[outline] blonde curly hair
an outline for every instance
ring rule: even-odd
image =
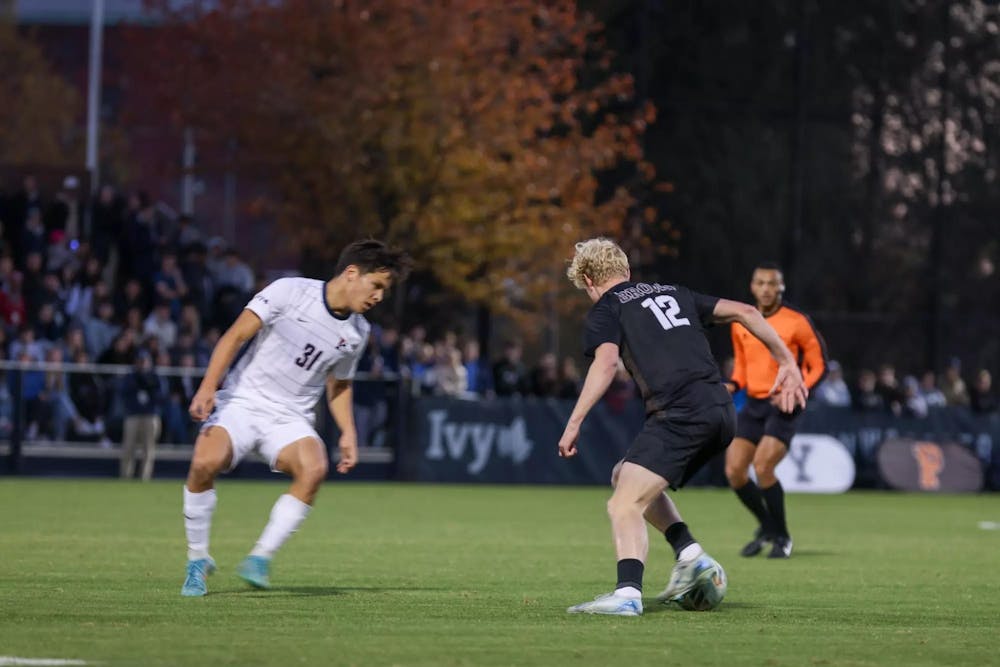
[[[578,289],[586,289],[584,276],[588,277],[596,285],[601,285],[609,279],[615,277],[622,277],[627,278],[630,274],[628,259],[625,253],[615,242],[603,237],[599,237],[575,243],[575,254],[566,272],[569,279]]]

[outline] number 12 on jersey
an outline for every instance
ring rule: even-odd
[[[675,327],[690,325],[690,321],[686,318],[676,316],[680,313],[680,306],[676,299],[667,295],[662,295],[655,298],[646,298],[640,305],[645,308],[648,308],[653,314],[664,330],[669,330]]]

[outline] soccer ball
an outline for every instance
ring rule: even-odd
[[[676,600],[681,608],[691,611],[706,611],[714,609],[719,606],[724,597],[727,590],[727,575],[720,564],[713,562],[711,566],[698,573],[694,587],[689,591]]]

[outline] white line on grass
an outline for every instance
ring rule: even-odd
[[[50,666],[69,666],[88,665],[89,663],[83,660],[71,659],[45,658],[28,658],[13,656],[0,656],[0,667],[15,666],[45,667]]]
[[[992,521],[980,521],[978,525],[980,529],[985,530],[1000,530],[1000,522]]]

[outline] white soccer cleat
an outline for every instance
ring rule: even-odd
[[[614,593],[599,596],[592,601],[582,603],[568,608],[567,613],[581,613],[626,616],[640,616],[643,611],[641,599],[619,596]]]
[[[666,587],[656,598],[660,602],[666,603],[677,599],[690,591],[696,584],[700,575],[718,563],[705,553],[692,560],[677,562],[674,567],[669,582]]]

